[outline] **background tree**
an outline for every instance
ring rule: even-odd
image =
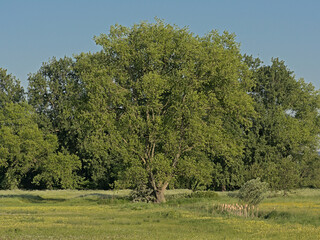
[[[39,115],[40,125],[43,129],[58,136],[59,144],[60,149],[64,148],[74,154],[77,150],[78,127],[76,125],[76,114],[80,109],[85,93],[81,81],[78,77],[74,67],[74,61],[70,58],[66,57],[58,60],[56,58],[52,58],[49,62],[43,64],[38,72],[29,76],[28,98],[29,104],[31,104]]]
[[[182,159],[177,167],[177,174],[176,178],[174,182],[175,187],[179,188],[183,188],[190,189],[194,191],[199,190],[205,190],[209,188],[212,183],[213,179],[212,180],[213,172],[213,162],[204,151],[197,153],[195,153],[191,156],[186,157]]]
[[[247,133],[248,141],[245,160],[249,170],[249,179],[259,177],[268,182],[273,189],[289,189],[301,184],[302,172],[305,172],[306,163],[316,152],[319,146],[319,98],[319,94],[311,84],[307,84],[301,79],[297,81],[294,77],[293,72],[286,67],[283,61],[276,59],[272,59],[272,66],[259,66],[260,61],[247,58],[247,61],[252,68],[256,81],[256,85],[250,93],[255,100],[255,108],[260,116],[253,120],[253,126]]]
[[[5,189],[22,188],[36,188],[38,184],[42,187],[74,188],[80,179],[74,175],[74,171],[80,167],[80,163],[77,157],[56,152],[58,145],[56,136],[51,134],[46,134],[39,129],[34,119],[37,117],[31,106],[24,102],[20,103],[8,103],[0,109],[0,175],[1,187]],[[51,179],[55,179],[54,183]]]
[[[20,84],[20,83],[15,77],[10,74],[7,74],[7,70],[2,68],[0,68],[0,107],[3,107],[6,103],[11,102],[21,102],[24,98],[24,92],[23,88]]]
[[[79,167],[79,161],[75,156],[63,155],[65,159],[71,158],[69,166],[66,161],[62,161],[57,164],[49,161],[49,159],[57,159],[61,154],[57,154],[58,143],[55,135],[44,132],[38,128],[37,120],[38,116],[35,112],[32,106],[28,105],[24,99],[23,89],[15,78],[10,75],[6,75],[6,70],[1,70],[1,83],[0,96],[1,100],[0,115],[0,180],[2,188],[15,188],[19,187],[26,188],[35,188],[36,184],[34,181],[36,176],[51,168],[60,168],[59,178],[50,186],[68,188],[73,187],[79,179],[74,177],[74,170]],[[48,186],[48,179],[42,178],[43,187]],[[50,172],[47,176],[54,177],[57,173]],[[67,169],[73,173],[68,173]],[[69,184],[65,184],[67,180]]]

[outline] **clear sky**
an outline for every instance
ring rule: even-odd
[[[27,86],[27,74],[36,72],[43,62],[47,62],[52,57],[62,57],[89,51],[94,52],[101,49],[92,40],[93,36],[102,33],[108,33],[110,26],[116,23],[128,26],[144,21],[154,22],[154,17],[160,18],[171,24],[176,24],[181,27],[188,26],[191,31],[198,35],[202,35],[214,29],[236,33],[237,41],[241,43],[241,51],[259,58],[269,65],[271,57],[278,57],[286,62],[289,68],[294,71],[297,78],[303,77],[307,82],[312,82],[318,90],[320,86],[320,1],[316,0],[195,0],[109,0],[17,0],[0,0],[0,67],[5,68],[22,82],[23,86]]]

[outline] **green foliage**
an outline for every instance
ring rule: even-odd
[[[94,37],[96,44],[102,47],[101,52],[80,54],[72,58],[52,59],[42,65],[38,72],[29,75],[28,104],[24,101],[24,91],[19,81],[0,67],[0,180],[2,188],[108,188],[128,188],[135,189],[136,198],[154,199],[158,202],[166,201],[164,193],[167,188],[188,188],[194,191],[209,189],[230,190],[237,189],[247,180],[258,177],[268,182],[273,190],[288,190],[301,186],[320,187],[319,173],[320,167],[318,154],[320,130],[320,93],[302,79],[296,80],[291,70],[280,59],[272,59],[272,65],[263,65],[260,60],[246,55],[242,56],[234,34],[212,31],[204,36],[196,36],[186,28],[180,28],[157,19],[155,23],[144,22],[128,27],[117,25],[111,27],[109,33]]]
[[[153,190],[149,188],[144,184],[140,184],[132,191],[129,197],[133,202],[155,202],[155,197],[153,193]]]
[[[109,181],[107,160],[109,156],[107,141],[104,135],[99,132],[95,132],[96,126],[94,122],[89,120],[83,110],[87,107],[86,102],[86,90],[81,79],[79,77],[79,71],[84,71],[84,65],[81,69],[72,58],[65,57],[61,59],[52,58],[48,63],[43,63],[38,72],[29,76],[28,101],[35,109],[38,115],[37,123],[43,131],[55,134],[58,138],[58,150],[63,151],[67,154],[76,154],[82,163],[80,171],[81,175],[76,177],[69,173],[55,176],[55,180],[51,179],[48,183],[50,187],[56,180],[68,175],[72,178],[70,180],[84,177],[86,181],[84,181],[85,187],[96,188],[108,188]],[[48,178],[44,172],[36,182],[39,183]],[[73,159],[70,164],[66,156],[66,162],[67,166],[73,166]],[[65,187],[73,185],[66,182]],[[75,170],[79,168],[79,164],[77,162]],[[104,122],[103,118],[96,121]],[[58,162],[61,160],[53,160]]]
[[[316,153],[308,155],[309,156],[304,163],[304,164],[301,168],[301,175],[302,185],[305,186],[315,188],[320,188],[320,173],[319,175],[320,169],[320,156]]]
[[[42,129],[51,133],[55,133],[58,137],[60,149],[65,148],[74,154],[77,150],[77,137],[81,136],[81,131],[78,127],[76,119],[77,115],[81,109],[82,102],[84,97],[84,89],[75,69],[73,60],[66,57],[58,60],[56,58],[52,58],[48,63],[43,63],[38,72],[29,76],[28,98],[29,104],[33,106],[39,115],[39,118],[37,122]]]
[[[67,152],[63,153],[59,152],[54,155],[50,155],[37,170],[40,171],[40,174],[36,175],[33,180],[33,184],[39,185],[44,182],[46,188],[51,189],[55,187],[66,189],[72,189],[77,188],[80,182],[81,178],[76,174],[75,170],[80,169],[81,163],[76,155],[71,155]]]
[[[190,195],[191,198],[203,198],[214,199],[218,199],[218,197],[219,197],[217,193],[213,191],[195,191],[197,192],[192,192]]]
[[[203,153],[192,156],[187,156],[184,158],[182,158],[178,165],[177,184],[176,182],[177,187],[182,188],[186,188],[190,189],[194,191],[207,189],[212,182],[213,164],[211,160]]]
[[[273,190],[285,190],[287,191],[298,187],[301,182],[301,170],[299,164],[293,161],[291,157],[284,158],[277,163],[271,162],[265,162],[258,164],[255,163],[251,165],[250,169],[248,173],[248,177],[261,177],[270,184],[270,188]]]
[[[246,93],[252,84],[247,66],[243,63],[238,46],[233,35],[226,32],[221,35],[214,31],[203,37],[196,37],[185,28],[180,28],[158,21],[154,24],[142,23],[129,28],[118,25],[111,27],[109,34],[103,34],[95,38],[97,44],[103,46],[103,51],[95,54],[82,54],[77,57],[77,68],[82,69],[80,77],[85,84],[88,98],[86,111],[83,115],[86,123],[90,123],[91,134],[100,136],[109,156],[109,163],[114,166],[113,156],[117,156],[119,182],[128,182],[125,172],[137,167],[145,172],[141,176],[147,176],[148,183],[157,194],[162,192],[184,171],[184,178],[194,190],[199,186],[205,186],[211,184],[212,162],[215,158],[210,159],[199,152],[209,153],[213,156],[226,154],[226,161],[241,160],[242,148],[241,137],[242,129],[250,125],[249,117],[253,114],[252,100]],[[106,154],[97,154],[98,158],[106,158]]]
[[[312,158],[313,160],[319,146],[319,136],[320,126],[319,121],[320,95],[311,84],[307,84],[301,79],[297,81],[294,77],[293,72],[288,69],[283,62],[278,59],[272,59],[272,66],[260,66],[260,61],[247,57],[246,61],[252,69],[254,77],[256,81],[256,85],[252,90],[251,94],[255,101],[255,108],[258,114],[253,120],[253,125],[247,133],[247,141],[244,160],[247,170],[247,179],[260,177],[269,183],[272,189],[283,189],[288,190],[302,185],[305,179],[310,178],[309,174],[313,174],[308,163]]]
[[[239,190],[238,194],[238,198],[243,202],[250,205],[257,205],[264,199],[264,195],[268,189],[268,184],[265,182],[261,182],[259,177],[255,179],[253,179],[245,183]]]
[[[24,99],[24,92],[23,88],[20,84],[20,83],[15,77],[10,74],[7,74],[7,70],[0,68],[0,107],[3,107],[6,103],[15,102],[15,103],[20,102]]]
[[[79,162],[77,157],[59,153],[55,153],[58,145],[57,140],[55,135],[43,133],[35,122],[35,114],[31,106],[23,102],[21,103],[8,103],[0,109],[0,148],[1,154],[0,159],[0,170],[3,177],[1,180],[1,187],[7,189],[11,189],[19,187],[27,186],[31,183],[24,182],[24,177],[28,175],[33,176],[35,180],[45,175],[49,177],[45,181],[49,187],[51,185],[50,178],[55,178],[63,188],[70,188],[73,180],[71,172],[79,168]]]
[[[9,103],[0,109],[0,144],[1,152],[6,153],[1,156],[1,171],[4,177],[2,180],[2,188],[16,188],[20,185],[22,177],[30,171],[34,170],[39,163],[43,162],[48,155],[53,152],[56,146],[54,136],[49,136],[46,138],[33,121],[33,115],[31,107],[24,103],[19,104],[17,103]]]
[[[232,158],[226,158],[223,154],[223,156],[219,155],[221,156],[215,158],[215,161],[213,167],[213,172],[212,177],[213,175],[212,185],[214,189],[218,189],[224,191],[228,189],[228,190],[232,190],[237,189],[245,182],[244,178],[245,178],[244,164],[242,160],[241,156],[235,156]]]

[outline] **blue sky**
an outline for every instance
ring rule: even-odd
[[[164,0],[158,1],[148,0],[115,0],[111,1],[87,0],[0,0],[0,67],[5,68],[22,82],[23,86],[27,87],[27,74],[36,72],[43,62],[47,62],[52,56],[61,57],[89,51],[93,52],[101,49],[92,40],[93,36],[108,32],[110,26],[116,23],[128,26],[144,21],[154,22],[154,16],[163,19],[168,23],[175,24],[181,27],[188,26],[191,31],[201,36],[214,28],[221,32],[225,30],[237,34],[237,41],[241,43],[241,51],[262,59],[268,65],[272,57],[278,57],[286,62],[289,68],[295,72],[297,78],[303,77],[307,82],[312,82],[318,90],[320,86],[320,78],[319,74],[320,64],[320,1],[314,0],[289,1],[285,0],[194,0]]]

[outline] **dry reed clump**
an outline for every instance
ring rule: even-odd
[[[244,204],[244,205],[236,203],[237,204],[221,204],[215,205],[215,207],[216,211],[220,212],[225,214],[225,213],[237,216],[246,217],[246,218],[251,217],[258,217],[258,207],[257,207],[253,205]]]

